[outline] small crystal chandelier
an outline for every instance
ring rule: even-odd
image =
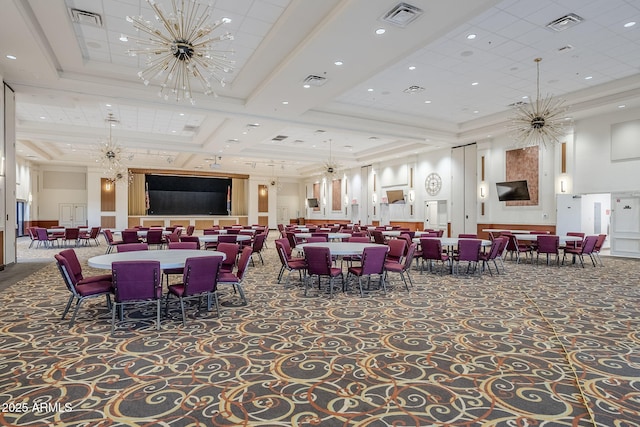
[[[555,99],[549,95],[542,99],[540,97],[540,77],[539,66],[542,58],[535,58],[537,69],[537,96],[535,102],[532,102],[516,105],[515,117],[512,119],[511,128],[517,145],[522,147],[542,145],[545,149],[547,145],[552,145],[559,142],[564,135],[565,126],[569,123],[564,115],[567,111],[569,107],[564,105],[565,100]]]
[[[97,150],[98,154],[98,158],[95,160],[100,164],[107,179],[114,183],[126,181],[128,184],[133,178],[128,169],[123,163],[124,155],[125,154],[123,150],[112,137],[112,127],[116,125],[119,121],[113,116],[110,112],[106,120],[109,128],[109,134],[108,138],[105,142],[101,143]]]
[[[328,161],[324,163],[324,175],[328,180],[334,178],[338,173],[340,166],[341,165],[334,161],[332,157],[332,141],[330,138],[329,143],[329,157]]]
[[[168,15],[152,0],[146,0],[154,11],[161,28],[157,30],[151,22],[139,17],[126,16],[127,21],[132,23],[136,31],[146,33],[147,37],[133,39],[137,42],[138,48],[129,50],[130,56],[147,55],[147,67],[137,73],[146,86],[156,77],[160,82],[159,96],[165,99],[173,98],[177,101],[188,99],[194,104],[192,84],[199,84],[206,95],[215,94],[211,85],[211,79],[218,81],[222,87],[226,81],[217,73],[221,72],[228,73],[232,71],[233,62],[227,58],[227,52],[214,50],[213,45],[222,41],[233,40],[233,36],[228,33],[215,37],[210,34],[223,24],[228,23],[227,19],[216,21],[212,26],[207,23],[210,17],[210,5],[203,6],[192,0],[171,0],[172,10]]]

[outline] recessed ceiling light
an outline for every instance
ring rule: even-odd
[[[380,28],[375,31],[375,32],[377,35],[381,35],[385,33],[387,31],[383,28]]]
[[[47,118],[44,116],[40,116],[40,119],[44,119],[43,120]]]
[[[222,22],[226,24],[232,22],[231,18],[225,17],[224,16],[221,20]]]
[[[416,69],[416,66],[409,66],[409,70],[413,71],[414,70]]]
[[[425,100],[424,102],[425,104],[429,104],[433,102],[430,100]]]
[[[308,84],[304,84],[303,87],[306,89],[310,88],[312,86]]]
[[[522,99],[526,99],[530,98],[526,95],[522,96]]]
[[[284,105],[288,105],[290,103],[287,101],[282,101],[283,106]]]
[[[478,110],[474,110],[473,113],[473,114],[477,114],[480,112]]]
[[[339,66],[343,65],[343,61],[338,61],[340,60],[334,62],[334,64],[338,66]]]
[[[179,113],[179,116],[183,116],[186,114],[184,113]]]
[[[113,105],[111,104],[105,104],[106,107],[110,107]]]
[[[590,76],[587,76],[586,75],[585,80],[590,80],[594,77]]]
[[[372,88],[368,88],[367,90],[368,92],[372,92],[375,90]]]
[[[128,40],[128,36],[124,34],[121,34],[119,38],[120,41],[127,42]]]
[[[626,107],[626,105],[620,105],[617,107],[621,109]]]
[[[635,26],[636,24],[636,22],[634,21],[630,21],[632,22],[629,22],[625,24],[624,25],[625,28],[629,28]]]
[[[466,38],[469,40],[472,40],[476,38],[478,36],[475,34],[468,34]]]
[[[170,132],[175,133],[176,133],[176,130],[173,130]]]
[[[470,85],[475,86],[476,86],[480,83],[477,82],[474,82]]]
[[[11,59],[9,60],[13,60],[17,59],[17,57],[13,55],[9,54],[5,56],[7,57],[5,58]]]

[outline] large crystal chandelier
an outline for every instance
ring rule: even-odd
[[[565,126],[569,123],[565,117],[568,107],[564,105],[565,100],[555,99],[549,95],[541,99],[540,94],[540,73],[539,69],[542,58],[535,58],[537,69],[537,94],[535,102],[523,103],[516,106],[516,116],[512,119],[511,128],[516,144],[522,147],[541,145],[546,148],[547,145],[552,145],[559,142],[564,135]]]
[[[338,173],[339,167],[340,169],[340,164],[335,161],[332,157],[332,141],[330,138],[329,143],[329,156],[328,160],[324,164],[324,169],[323,173],[325,177],[329,180],[333,179]]]
[[[211,36],[212,32],[228,21],[224,19],[215,22],[212,26],[208,24],[211,7],[201,5],[192,0],[171,0],[172,10],[167,14],[157,5],[155,0],[146,0],[155,13],[160,29],[155,28],[151,22],[139,17],[126,16],[127,21],[131,22],[136,30],[146,34],[146,37],[134,38],[139,48],[128,50],[131,55],[147,55],[147,67],[137,73],[146,86],[155,78],[160,82],[159,95],[166,99],[173,98],[177,101],[188,99],[194,104],[193,85],[199,85],[206,95],[215,94],[211,85],[211,79],[217,80],[223,87],[226,81],[219,73],[227,73],[232,71],[233,62],[226,55],[231,52],[218,51],[213,48],[215,43],[234,39],[228,32],[219,36]]]

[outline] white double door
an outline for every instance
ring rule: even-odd
[[[63,227],[72,227],[87,226],[87,204],[59,204],[59,225]]]

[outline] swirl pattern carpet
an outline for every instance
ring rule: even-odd
[[[330,299],[324,293],[306,299],[294,273],[289,286],[277,283],[279,263],[272,239],[264,253],[265,263],[250,267],[245,285],[248,306],[221,306],[221,316],[188,308],[186,328],[174,315],[163,319],[160,332],[155,329],[153,307],[127,308],[114,337],[110,337],[110,315],[102,299],[85,301],[71,330],[60,318],[69,295],[53,262],[0,293],[0,426],[123,426],[146,425],[179,426],[590,426],[640,426],[640,313],[639,296],[640,260],[606,257],[603,266],[539,266],[506,261],[506,275],[443,275],[413,270],[414,287],[408,293],[397,276],[392,276],[388,294],[374,292],[362,298],[353,288]],[[51,257],[58,249],[27,249],[28,242],[20,241],[19,256]],[[86,258],[105,251],[104,246],[77,249],[86,273],[103,273],[86,267]],[[237,297],[229,287],[221,289],[221,301],[236,301]]]

